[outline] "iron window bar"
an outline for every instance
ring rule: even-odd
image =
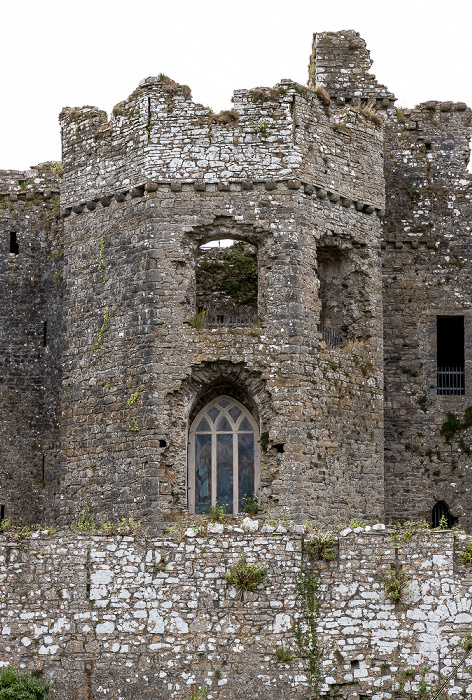
[[[318,324],[318,332],[321,333],[321,340],[325,342],[327,346],[334,347],[339,347],[341,344],[343,339],[341,333],[339,329],[326,326],[322,324]]]
[[[465,372],[464,367],[437,367],[437,395],[463,395],[465,392]]]
[[[215,313],[217,314],[207,314],[203,326],[206,327],[248,327],[254,325],[254,319],[248,316],[241,316]]]

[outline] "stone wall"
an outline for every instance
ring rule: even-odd
[[[194,406],[217,387],[246,403],[269,438],[269,450],[262,455],[261,475],[263,508],[287,509],[296,518],[317,514],[323,520],[330,519],[334,501],[339,518],[359,517],[380,518],[383,506],[382,488],[381,301],[378,217],[303,190],[300,184],[254,182],[249,189],[239,183],[220,189],[216,183],[197,191],[193,185],[154,184],[140,197],[124,194],[122,198],[68,216],[65,221],[65,316],[67,320],[64,368],[64,447],[66,458],[65,482],[55,491],[58,510],[65,519],[82,508],[90,497],[108,518],[132,514],[152,522],[171,517],[187,508],[187,430]],[[259,248],[259,325],[247,328],[193,328],[190,322],[195,313],[195,268],[198,246],[216,237],[244,240]],[[316,271],[317,242],[343,250],[354,273],[348,284],[351,297],[349,342],[340,348],[327,347],[317,329],[321,312]],[[139,387],[135,403],[127,405]]]
[[[436,665],[444,679],[465,655],[459,644],[472,625],[472,569],[458,557],[470,538],[447,531],[417,531],[396,533],[382,530],[382,525],[341,532],[335,561],[313,561],[308,557],[303,526],[257,524],[249,521],[210,525],[199,530],[184,524],[171,535],[159,538],[107,537],[65,532],[37,532],[17,542],[8,532],[1,535],[0,665],[40,670],[53,683],[52,697],[62,700],[158,698],[187,700],[192,692],[206,685],[208,700],[231,700],[243,697],[261,700],[310,698],[306,659],[301,657],[295,634],[297,619],[305,620],[296,586],[301,571],[319,581],[321,606],[317,639],[323,650],[320,666],[323,693],[333,698],[337,692],[350,700],[367,696],[377,700],[391,697],[394,677],[425,660]],[[224,573],[242,555],[267,567],[267,579],[255,592],[238,592],[224,583]],[[411,576],[404,599],[396,606],[385,596],[378,574],[386,573],[399,566]],[[469,659],[448,686],[452,698],[472,693]],[[283,663],[275,653],[280,646],[290,651],[293,661]]]
[[[54,469],[58,462],[57,435],[59,416],[59,394],[61,373],[62,293],[62,223],[59,217],[59,182],[54,164],[50,163],[25,172],[0,171],[0,449],[0,482],[3,516],[29,523],[39,520],[47,509],[47,486],[55,476]]]
[[[470,351],[472,344],[472,301],[470,284],[472,207],[472,176],[466,170],[470,155],[471,111],[465,104],[429,102],[412,109],[393,112],[386,133],[385,159],[387,187],[386,215],[383,228],[385,384],[386,456],[386,487],[387,517],[395,519],[425,516],[429,521],[435,501],[445,501],[462,525],[471,528],[471,493],[472,463],[470,457],[471,430],[464,427],[449,442],[439,433],[450,411],[463,423],[465,409],[472,404],[472,369]],[[438,395],[436,375],[437,361],[437,316],[464,316],[465,376],[465,393],[461,395]],[[444,341],[455,344],[452,337]]]

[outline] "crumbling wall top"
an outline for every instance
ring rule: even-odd
[[[308,84],[312,89],[321,84],[326,88],[331,97],[336,99],[342,103],[357,98],[382,100],[384,108],[392,105],[396,97],[385,86],[378,83],[375,76],[369,72],[372,65],[372,61],[364,39],[357,32],[350,30],[336,32],[322,32],[313,36],[312,54],[310,58]]]

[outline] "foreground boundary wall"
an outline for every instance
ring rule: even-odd
[[[392,679],[396,672],[426,659],[437,664],[444,677],[464,654],[459,642],[472,627],[472,566],[461,563],[460,556],[470,538],[450,531],[415,531],[410,538],[384,530],[382,525],[343,531],[338,539],[336,560],[316,563],[307,558],[305,526],[273,527],[246,519],[241,526],[214,524],[200,532],[188,527],[162,538],[104,537],[64,531],[52,533],[43,530],[17,542],[8,532],[1,535],[0,582],[1,589],[0,622],[1,636],[0,665],[42,670],[53,685],[52,697],[70,700],[94,698],[168,698],[185,699],[205,684],[208,700],[232,700],[237,698],[278,699],[310,698],[305,659],[300,658],[295,635],[296,619],[302,614],[296,584],[302,567],[307,577],[313,572],[320,585],[319,641],[324,649],[321,670],[329,697],[392,698]],[[266,582],[254,592],[240,593],[226,586],[223,576],[228,566],[242,556],[268,567]],[[401,565],[412,577],[405,600],[396,606],[385,598],[378,574],[392,568]],[[467,669],[470,663],[460,669],[449,691],[452,697],[471,697],[472,678]],[[283,664],[275,653],[279,646],[292,650],[293,662]]]

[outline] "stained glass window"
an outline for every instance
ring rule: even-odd
[[[227,396],[220,396],[208,404],[197,416],[192,424],[189,437],[189,504],[191,512],[206,513],[211,505],[224,505],[227,513],[242,512],[243,506],[243,498],[257,495],[259,480],[259,433],[256,421],[247,409],[237,401]]]

